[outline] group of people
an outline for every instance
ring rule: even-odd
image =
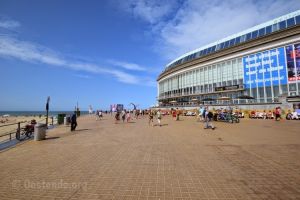
[[[199,113],[197,117],[200,121],[204,122],[204,129],[209,129],[210,127],[213,131],[215,128],[215,127],[213,123],[213,112],[208,109],[208,106],[204,106],[199,108]],[[172,109],[171,112],[172,116],[175,121],[179,121],[179,117],[181,113],[181,112],[177,107],[176,109]]]
[[[282,120],[282,111],[280,107],[276,107],[273,111],[273,113],[270,109],[268,112],[265,110],[263,112],[257,111],[252,110],[249,115],[249,118],[260,119],[274,119],[275,117],[275,121],[280,121],[281,118]]]
[[[160,109],[155,112],[154,110],[150,110],[148,114],[149,118],[149,123],[148,121],[149,126],[152,125],[150,126],[154,126],[154,117],[156,116],[157,121],[159,126],[161,127],[162,126],[161,124],[162,114]]]
[[[118,123],[118,121],[122,120],[124,124],[125,120],[127,121],[125,122],[129,123],[131,120],[131,113],[130,111],[126,111],[125,109],[120,112],[116,112],[115,115],[115,123]]]

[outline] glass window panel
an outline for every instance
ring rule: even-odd
[[[257,35],[261,36],[265,35],[265,28],[263,28],[259,30],[259,34]]]
[[[272,26],[270,25],[271,26],[267,26],[266,29],[266,34],[270,34],[272,31]]]
[[[229,42],[231,41],[226,41],[225,44],[224,48],[230,47],[229,46]]]
[[[295,18],[293,17],[288,19],[287,20],[287,27],[290,27],[295,25]]]
[[[296,83],[291,83],[293,84],[289,84],[289,91],[296,91]]]
[[[251,89],[252,91],[251,90],[252,95],[251,93],[252,97],[254,97],[254,99],[257,99],[257,88],[253,88]]]
[[[274,32],[278,30],[279,30],[278,23],[274,24],[272,26],[272,32]]]
[[[287,85],[281,85],[281,90],[282,94],[287,94],[288,92]]]
[[[231,40],[230,39],[230,43],[229,46],[233,46],[235,43],[235,38]]]
[[[211,49],[212,52],[215,52],[216,46],[213,46]]]
[[[209,92],[212,92],[212,86],[213,85],[209,84]]]
[[[258,34],[258,31],[253,31],[252,34],[252,39],[253,39],[257,38]]]
[[[209,54],[211,52],[211,48],[208,48],[207,50],[207,54]]]
[[[279,30],[285,29],[286,27],[286,21],[285,20],[279,23]]]
[[[260,102],[263,102],[264,96],[264,89],[265,88],[261,87],[259,89],[258,87],[259,97],[262,101]]]
[[[246,41],[246,35],[242,35],[241,38],[241,43]]]
[[[296,21],[296,24],[299,25],[300,23],[300,15],[299,15],[295,17]]]
[[[225,45],[224,41],[222,44],[221,42],[221,48],[219,49],[223,49],[224,47],[224,43]]]
[[[235,40],[235,44],[239,44],[241,39],[241,37],[237,37]]]
[[[246,34],[246,41],[247,41],[251,39],[251,33],[247,33],[249,34]]]
[[[279,95],[279,86],[273,86],[273,91],[274,97],[278,97]]]
[[[207,49],[204,49],[203,52],[203,56],[205,56],[207,52]]]
[[[241,85],[243,84],[243,79],[238,79],[238,84]]]

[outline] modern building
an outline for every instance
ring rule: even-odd
[[[160,106],[168,106],[172,105],[181,106],[192,105],[198,103],[221,105],[228,104],[258,104],[262,105],[286,103],[290,101],[300,102],[300,86],[300,10],[299,10],[264,23],[197,49],[187,53],[174,60],[168,64],[163,72],[158,76],[158,102]]]

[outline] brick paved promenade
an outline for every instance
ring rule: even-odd
[[[285,121],[281,122],[245,119],[239,124],[216,123],[217,130],[203,130],[203,125],[192,118],[185,118],[181,121],[176,122],[167,117],[163,118],[163,127],[149,127],[146,118],[127,124],[114,124],[111,116],[105,116],[101,122],[86,116],[80,118],[78,130],[71,133],[68,127],[61,126],[48,132],[47,140],[39,142],[29,141],[12,148],[0,152],[0,199],[117,199],[179,199],[221,199],[226,200],[269,199],[300,199],[300,121]]]

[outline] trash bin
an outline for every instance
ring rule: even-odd
[[[64,125],[69,125],[70,123],[70,118],[71,117],[67,116],[65,117],[64,118]]]
[[[64,122],[64,116],[65,118],[66,114],[61,113],[63,114],[58,114],[57,121],[58,124],[63,124]]]
[[[39,123],[35,125],[34,132],[34,139],[35,141],[44,140],[46,136],[46,132],[47,126],[46,124],[41,124]]]

